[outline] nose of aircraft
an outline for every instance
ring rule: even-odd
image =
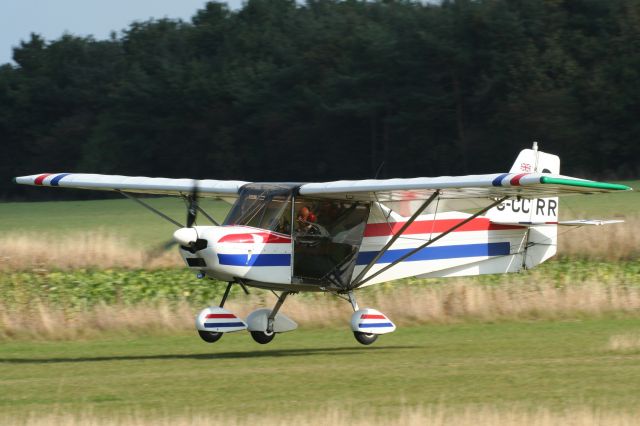
[[[193,228],[180,228],[174,232],[173,237],[174,241],[175,241],[182,246],[190,247],[189,246],[197,241],[198,237],[197,231]]]

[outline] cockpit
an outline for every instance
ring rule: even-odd
[[[244,226],[262,229],[290,236],[293,244],[292,269],[292,282],[323,285],[330,283],[339,287],[345,286],[349,281],[353,272],[369,214],[370,203],[354,201],[303,197],[295,194],[298,184],[278,185],[249,184],[243,187],[239,197],[226,218],[223,225]]]

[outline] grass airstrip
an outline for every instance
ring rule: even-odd
[[[143,333],[127,328],[58,339],[38,335],[0,340],[0,423],[46,424],[33,419],[54,414],[110,419],[131,415],[141,424],[155,424],[157,419],[182,418],[177,424],[189,424],[200,413],[210,419],[270,419],[273,425],[298,413],[318,413],[325,410],[395,419],[408,407],[449,407],[452,411],[479,412],[476,424],[493,424],[480,418],[485,409],[506,410],[569,412],[582,406],[599,413],[634,413],[640,403],[640,317],[638,296],[637,259],[627,257],[624,262],[602,261],[585,273],[566,259],[539,272],[532,271],[532,282],[522,287],[532,294],[542,286],[551,298],[555,288],[563,289],[568,281],[585,279],[582,292],[556,303],[560,310],[568,301],[577,308],[565,315],[536,315],[536,310],[545,310],[545,292],[526,315],[502,316],[501,300],[511,303],[521,298],[514,289],[526,279],[526,274],[511,283],[487,281],[457,283],[458,291],[436,296],[445,310],[460,297],[481,296],[478,287],[493,288],[492,315],[464,315],[474,304],[460,304],[463,313],[447,321],[409,321],[368,348],[356,343],[347,325],[348,309],[342,313],[345,321],[329,321],[314,327],[308,319],[299,330],[278,336],[270,345],[258,345],[244,332],[227,335],[216,344],[207,344],[182,326],[165,332]],[[168,239],[175,228],[128,200],[0,204],[0,231],[52,237],[97,229],[124,236],[133,244],[150,247]],[[591,197],[567,197],[560,203],[564,218],[634,216],[640,209],[639,192]],[[47,274],[56,274],[54,279],[99,280],[100,271],[53,271],[47,270],[5,271],[2,284],[37,276],[37,280],[52,281]],[[185,212],[184,204],[178,200],[154,198],[151,202],[182,222]],[[25,285],[16,306],[0,305],[6,319],[12,309],[40,298],[38,287]],[[228,207],[218,202],[209,202],[208,210],[220,220]],[[105,277],[125,277],[146,272],[105,272]],[[597,292],[599,299],[583,311],[578,307]],[[305,421],[327,424],[330,420],[311,414]],[[68,309],[68,305],[44,305],[38,309]],[[153,282],[142,279],[141,290],[153,289]],[[599,312],[601,304],[626,308]],[[393,298],[395,293],[386,288],[383,297]],[[157,272],[164,277],[181,273]],[[95,285],[104,289],[109,283],[100,282]],[[629,297],[623,304],[615,304],[622,297]],[[152,323],[157,312],[148,311]],[[637,189],[639,181],[626,183]],[[589,269],[589,260],[578,263]],[[64,416],[59,424],[70,423]],[[295,308],[302,313],[304,303]]]
[[[373,413],[394,415],[401,407],[444,404],[448,406],[489,405],[506,408],[517,406],[532,409],[542,406],[557,410],[586,405],[600,409],[621,411],[635,409],[640,400],[640,347],[618,349],[612,343],[616,336],[636,336],[640,330],[640,319],[611,319],[552,322],[483,323],[411,327],[402,328],[368,348],[356,344],[347,328],[304,330],[278,336],[270,345],[259,346],[245,333],[230,334],[214,345],[203,344],[193,333],[159,337],[106,336],[100,339],[68,342],[8,342],[0,345],[0,411],[5,414],[90,411],[99,415],[127,412],[172,413],[214,412],[221,416],[285,413],[332,407],[354,409],[365,407]]]

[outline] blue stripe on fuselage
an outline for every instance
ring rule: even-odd
[[[510,254],[510,242],[497,242],[499,243],[456,245],[430,247],[426,247],[403,261],[420,261],[446,259],[472,257],[495,256]],[[376,262],[377,264],[390,263],[398,259],[413,250],[413,248],[405,249],[389,250]],[[379,253],[375,251],[369,251],[367,252],[360,252],[357,259],[357,265],[366,265]]]
[[[290,266],[291,262],[291,256],[288,254],[259,254],[250,256],[243,254],[218,254],[218,260],[220,265],[243,266]]]

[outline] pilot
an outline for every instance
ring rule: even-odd
[[[298,213],[297,219],[298,229],[308,229],[312,223],[316,222],[317,218],[313,213],[308,206],[303,206]]]

